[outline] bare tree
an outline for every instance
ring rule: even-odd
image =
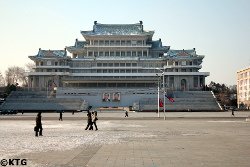
[[[28,63],[27,62],[26,67],[29,72],[34,72],[35,64],[33,63]]]
[[[27,77],[25,73],[25,69],[21,67],[13,66],[11,67],[9,67],[5,73],[5,77],[7,84],[13,84],[15,85],[16,83],[24,85],[24,86],[28,84],[28,82]]]
[[[0,87],[4,87],[5,85],[5,80],[1,72],[0,73]]]

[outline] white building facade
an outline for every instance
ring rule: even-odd
[[[238,71],[237,74],[237,100],[238,108],[244,107],[242,108],[250,109],[250,67],[247,68],[243,69]]]
[[[64,50],[44,50],[40,49],[37,55],[28,57],[36,63],[35,71],[29,73],[29,87],[33,89],[44,90],[49,90],[55,87],[59,90],[65,90],[60,93],[71,96],[80,92],[82,97],[87,98],[91,98],[91,93],[85,91],[90,90],[97,93],[101,91],[100,95],[103,101],[106,91],[104,90],[114,90],[108,96],[112,100],[117,92],[120,98],[125,95],[128,90],[140,90],[147,92],[154,90],[148,96],[156,97],[157,86],[158,82],[162,83],[162,79],[159,81],[159,76],[164,75],[164,87],[172,91],[201,91],[205,85],[205,77],[209,76],[209,72],[200,72],[201,66],[204,56],[197,54],[195,48],[187,50],[171,50],[169,46],[163,46],[161,39],[153,40],[154,31],[148,31],[144,30],[142,21],[135,24],[101,24],[95,21],[92,30],[88,31],[81,31],[84,40],[75,39],[75,45],[66,47]],[[132,99],[133,91],[128,98]],[[71,54],[69,57],[67,51]],[[67,92],[66,90],[72,90]],[[135,92],[134,96],[137,96]]]

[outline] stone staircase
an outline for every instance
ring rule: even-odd
[[[60,110],[69,111],[86,110],[88,107],[88,103],[83,100],[80,98],[48,98],[47,96],[47,92],[43,91],[13,91],[8,97],[4,103],[0,106],[0,110],[7,110],[28,111],[38,111],[36,110],[43,111],[55,111]]]
[[[222,110],[212,92],[208,91],[175,91],[173,95],[175,102],[170,102],[166,97],[166,107],[165,105],[166,111],[218,111]],[[143,99],[139,101],[139,111],[156,111],[158,108],[158,103],[157,99],[149,98],[147,99]],[[163,110],[163,107],[161,107],[161,110]],[[163,100],[162,96],[161,99]]]

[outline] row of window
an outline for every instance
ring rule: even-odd
[[[158,73],[159,71],[155,69],[74,69],[70,71],[70,72],[75,73]],[[69,71],[69,69],[36,69],[36,72],[69,72]],[[166,69],[165,72],[197,72],[197,69]]]
[[[85,63],[77,62],[73,62],[73,64],[69,64],[73,67],[139,67],[137,66],[144,67],[148,67],[157,68],[157,67],[159,68],[165,65],[163,62],[155,62],[149,63],[145,62],[135,63],[105,63],[106,62],[102,63]],[[168,64],[170,67],[172,63],[173,65],[173,62],[168,62]],[[177,72],[182,71],[177,69],[176,73]],[[189,70],[184,71],[182,72],[189,72]],[[194,73],[194,70],[191,70],[191,72],[193,71]],[[177,64],[178,67],[178,62],[176,62]]]
[[[239,93],[239,97],[245,97],[250,96],[250,92],[249,90],[247,94],[247,92],[241,93]]]
[[[148,52],[146,51],[125,51],[127,52],[123,51],[98,51],[100,52],[96,51],[88,51],[88,56],[93,56],[97,57],[99,56],[114,57],[114,56],[119,57],[138,57],[136,56],[140,57],[144,56],[146,57],[148,56]]]
[[[145,41],[143,40],[131,40],[133,41],[129,40],[98,40],[100,41],[96,40],[92,40],[88,43],[90,43],[90,45],[103,46],[138,46],[136,45],[140,46],[145,45]]]
[[[241,79],[241,78],[245,78],[250,77],[250,71],[248,72],[246,72],[239,74],[238,78]]]
[[[250,90],[250,85],[248,86],[239,86],[239,90],[247,90],[249,88]]]
[[[71,71],[74,73],[159,73],[159,70],[155,69],[75,69]],[[165,72],[197,72],[197,70],[195,69],[166,69]]]
[[[36,64],[36,66],[64,66],[69,65],[75,67],[96,67],[94,66],[101,67],[134,67],[138,66],[147,67],[161,67],[165,64],[163,62],[159,63],[154,62],[150,63],[144,63],[142,62],[138,64],[139,63],[99,63],[81,62],[73,62],[69,64],[68,64],[65,62],[46,61],[45,61],[37,61]],[[191,65],[195,65],[195,62],[189,62],[183,61],[179,62],[175,61],[176,62],[171,61],[167,61],[167,63],[170,67],[172,65],[177,66],[182,65],[180,66]],[[241,83],[240,84],[244,81],[243,80],[239,82]],[[250,84],[250,80],[249,78],[249,82]]]
[[[127,87],[131,88],[136,87],[155,87],[155,84],[153,83],[70,83],[66,84],[67,86],[68,87],[123,87],[121,88]]]
[[[250,79],[243,79],[245,80],[241,80],[240,79],[239,84],[240,87],[244,85],[250,85]]]
[[[36,64],[36,66],[45,66],[43,65],[48,66],[64,66],[68,64],[65,62],[50,61],[37,61]]]

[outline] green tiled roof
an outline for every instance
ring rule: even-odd
[[[82,35],[153,35],[154,33],[154,31],[145,31],[143,28],[143,27],[142,23],[132,24],[105,24],[95,23],[95,24],[92,31],[81,31]]]

